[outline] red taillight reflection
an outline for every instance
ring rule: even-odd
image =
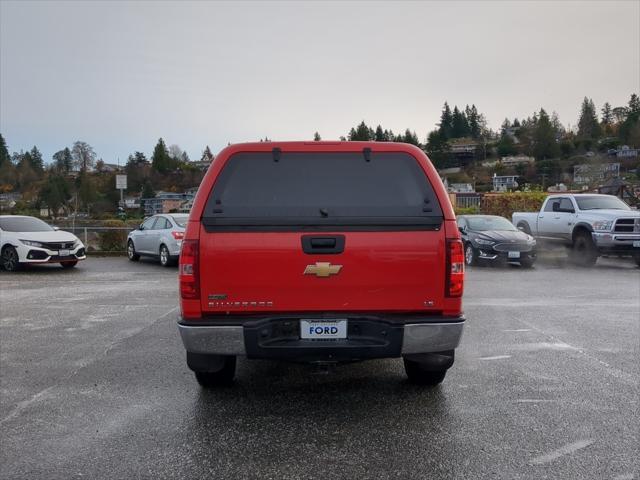
[[[182,240],[184,237],[184,232],[180,231],[172,231],[172,236],[177,240]]]
[[[182,244],[179,265],[179,278],[181,299],[199,299],[200,295],[198,268],[199,246],[198,240],[184,240]]]
[[[446,295],[448,297],[461,297],[463,293],[464,277],[464,248],[461,240],[447,240],[447,272]]]

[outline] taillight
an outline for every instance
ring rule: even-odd
[[[447,270],[446,295],[448,297],[461,297],[463,293],[464,275],[464,250],[462,240],[447,240]]]
[[[177,240],[182,240],[184,237],[184,232],[180,231],[172,231],[172,236]]]
[[[181,247],[181,251],[179,263],[179,281],[181,298],[186,299],[199,299],[200,295],[199,282],[198,262],[199,256],[199,244],[198,240],[184,240]]]

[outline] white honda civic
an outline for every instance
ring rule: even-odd
[[[0,266],[7,271],[15,271],[25,264],[60,263],[63,268],[72,268],[81,260],[86,258],[85,247],[79,239],[71,233],[52,227],[40,219],[28,216],[6,215],[0,215]]]

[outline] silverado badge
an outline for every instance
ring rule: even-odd
[[[328,262],[316,262],[315,265],[307,265],[304,271],[304,275],[315,275],[318,277],[328,277],[331,275],[335,275],[339,273],[343,265],[332,265]]]

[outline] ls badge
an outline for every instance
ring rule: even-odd
[[[315,265],[307,265],[304,271],[304,275],[315,275],[318,277],[327,277],[338,274],[342,268],[342,265],[332,265],[328,262],[316,262]]]

